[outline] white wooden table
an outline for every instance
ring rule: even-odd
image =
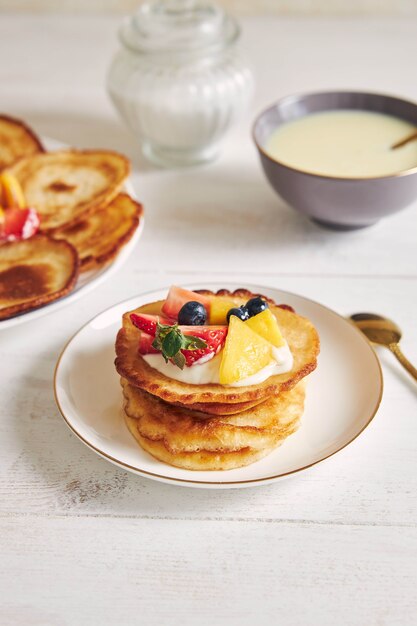
[[[38,626],[130,624],[200,626],[240,624],[410,626],[417,623],[417,526],[417,387],[388,353],[380,352],[386,388],[378,416],[362,436],[338,455],[294,479],[259,488],[225,491],[195,490],[160,484],[123,472],[96,456],[71,434],[58,413],[51,388],[54,365],[64,342],[87,320],[111,304],[150,288],[201,280],[252,282],[288,289],[320,301],[343,314],[367,309],[391,316],[404,330],[403,350],[417,363],[417,255],[416,206],[367,230],[341,234],[321,230],[282,204],[264,181],[248,131],[253,114],[278,96],[304,90],[348,87],[396,93],[416,99],[417,26],[414,20],[325,20],[253,18],[244,21],[244,46],[253,63],[258,82],[253,111],[228,139],[221,159],[212,165],[185,171],[158,171],[143,163],[135,141],[118,122],[104,91],[105,70],[116,44],[117,17],[42,17],[0,15],[0,109],[28,120],[40,133],[80,147],[111,147],[129,154],[135,166],[133,181],[147,211],[145,232],[132,257],[113,279],[70,307],[26,325],[0,333],[0,545],[0,625]]]

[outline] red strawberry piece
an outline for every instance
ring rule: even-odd
[[[154,336],[148,334],[143,332],[141,332],[139,341],[138,350],[140,354],[155,354],[160,352],[156,349],[152,346],[154,340]]]
[[[162,307],[162,312],[169,318],[177,319],[179,311],[187,302],[194,301],[199,302],[205,306],[208,314],[210,310],[210,300],[208,297],[189,290],[184,289],[176,286],[171,286],[167,297]]]
[[[175,323],[171,320],[157,315],[141,314],[133,313],[129,316],[132,322],[138,329],[150,335],[155,336],[158,322],[167,325],[171,325]]]
[[[290,311],[291,312],[295,313],[295,310],[290,305],[284,304],[280,304],[276,306],[280,307],[279,308]]]
[[[206,342],[207,346],[206,348],[195,350],[181,350],[186,360],[186,365],[191,366],[197,361],[204,357],[212,354],[214,355],[218,353],[223,346],[228,332],[228,326],[179,326],[180,329],[185,335],[198,337],[202,339]]]
[[[1,223],[0,224],[0,239],[7,241],[16,241],[30,238],[38,231],[40,223],[38,214],[33,208],[28,208],[22,209],[13,207],[4,210]]]

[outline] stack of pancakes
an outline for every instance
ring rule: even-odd
[[[95,150],[46,152],[34,132],[22,122],[6,116],[0,116],[0,171],[7,171],[20,183],[27,205],[35,209],[40,216],[40,233],[29,239],[7,243],[0,246],[0,320],[44,305],[69,293],[75,286],[79,273],[98,268],[112,261],[138,228],[143,211],[142,206],[121,190],[129,174],[130,166],[127,158],[113,151]]]
[[[191,385],[168,378],[150,366],[138,353],[139,330],[130,322],[131,311],[123,315],[123,323],[116,340],[116,368],[121,377],[126,422],[130,431],[144,450],[163,462],[191,470],[227,470],[247,465],[265,456],[278,446],[298,428],[304,408],[305,392],[305,378],[316,366],[319,344],[317,332],[310,321],[288,310],[282,309],[266,297],[293,355],[294,362],[291,372],[272,376],[262,383],[250,386],[234,387],[217,384]],[[232,293],[222,290],[216,294],[201,289],[200,293],[231,297],[238,306],[255,296],[243,288]],[[135,312],[159,314],[162,301],[138,308]]]

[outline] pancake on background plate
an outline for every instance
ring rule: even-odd
[[[8,318],[28,310],[40,307],[48,303],[58,299],[69,293],[75,284],[78,275],[79,265],[78,258],[75,248],[66,241],[59,241],[44,235],[37,235],[32,238],[22,241],[3,244],[0,248],[0,320]]]
[[[18,181],[28,204],[37,210],[41,219],[41,230],[48,231],[74,222],[99,206],[110,202],[119,192],[130,172],[130,166],[127,158],[113,151],[68,150],[39,154],[22,159],[9,169],[9,173],[13,175]]]
[[[54,238],[68,240],[77,250],[81,265],[81,271],[86,271],[95,267],[99,267],[112,261],[119,251],[121,247],[127,243],[133,235],[139,225],[143,212],[142,206],[125,193],[120,193],[108,204],[97,208],[69,225],[65,225],[53,231]]]
[[[22,121],[6,115],[0,115],[0,171],[12,165],[21,158],[44,152],[41,142],[32,129],[31,129]]]
[[[113,151],[103,150],[70,150],[46,152],[36,135],[25,123],[5,115],[0,115],[0,265],[2,272],[0,279],[0,321],[45,305],[69,293],[77,284],[76,279],[79,272],[90,272],[85,282],[94,280],[96,271],[115,260],[122,248],[130,241],[143,218],[143,207],[121,190],[130,171],[130,163],[126,157]],[[36,236],[39,231],[48,237]]]

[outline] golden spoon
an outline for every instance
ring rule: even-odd
[[[391,150],[393,150],[401,147],[407,144],[412,141],[417,139],[417,129],[410,134],[406,137],[391,146]]]
[[[402,335],[400,328],[392,321],[388,319],[375,314],[367,313],[358,313],[349,317],[371,342],[387,347],[392,352],[407,371],[417,380],[417,370],[408,360],[403,354],[399,346],[399,342]]]

